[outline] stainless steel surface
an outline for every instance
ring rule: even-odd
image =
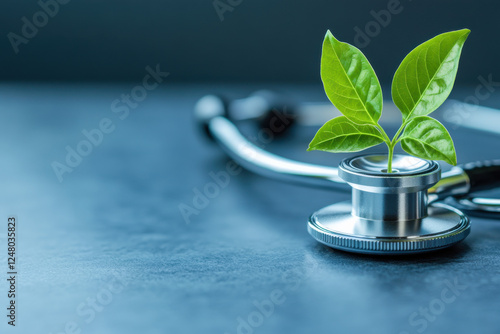
[[[339,167],[339,174],[352,188],[352,201],[332,205],[318,211],[309,218],[308,231],[315,239],[331,247],[354,252],[388,254],[427,251],[446,247],[464,239],[469,232],[470,225],[467,217],[460,211],[443,204],[436,204],[433,209],[428,208],[427,199],[427,189],[439,181],[441,169],[437,162],[399,155],[394,156],[393,167],[397,172],[386,174],[387,157],[378,155],[365,155],[342,160]]]
[[[393,173],[387,173],[386,169],[388,162],[387,156],[383,155],[364,155],[351,158],[343,161],[344,169],[365,174],[369,174],[387,176],[414,175],[426,172],[433,166],[435,166],[434,162],[406,155],[399,155],[397,154],[393,156],[392,168],[393,166]]]
[[[500,199],[496,198],[469,197],[464,198],[451,198],[446,202],[461,209],[468,213],[471,212],[480,212],[484,214],[496,214],[500,213]]]
[[[470,182],[469,178],[463,169],[459,167],[453,167],[452,169],[442,174],[442,178],[435,186],[431,187],[428,191],[429,197],[429,201],[432,202],[449,196],[453,196],[467,194],[470,189]]]
[[[380,221],[364,219],[351,214],[351,202],[341,202],[324,208],[316,212],[309,218],[308,231],[316,240],[330,247],[350,252],[380,254],[404,254],[431,251],[451,246],[463,240],[470,233],[470,221],[463,213],[448,205],[441,203],[435,203],[429,207],[429,214],[426,218],[410,221]]]
[[[425,191],[419,191],[410,193],[388,194],[363,191],[353,188],[352,195],[353,208],[352,211],[353,215],[363,218],[369,219],[389,221],[420,219],[427,215],[427,200]]]
[[[429,161],[405,155],[394,155],[393,162],[394,173],[388,173],[384,172],[387,165],[387,156],[383,155],[365,155],[345,159],[340,163],[339,170],[339,176],[353,187],[361,190],[382,193],[392,193],[411,192],[426,189],[438,182],[440,178],[440,173],[441,169],[437,163],[433,161]]]
[[[393,169],[397,172],[391,173],[383,172],[387,165],[387,157],[378,155],[366,155],[346,159],[341,162],[339,169],[339,176],[347,182],[352,188],[352,214],[358,217],[372,220],[395,221],[406,221],[424,218],[427,214],[427,189],[439,181],[441,168],[436,162],[403,155],[395,155],[393,161]]]
[[[496,207],[498,211],[498,207],[500,206],[500,199],[496,198],[488,198],[476,197],[472,197],[474,198],[470,198],[466,199],[468,200],[476,205],[486,206],[491,207]]]

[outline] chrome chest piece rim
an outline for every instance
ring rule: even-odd
[[[393,161],[394,173],[386,173],[384,169],[387,164],[386,156],[378,155],[366,155],[343,160],[339,167],[339,176],[352,187],[352,202],[344,202],[331,205],[312,214],[308,224],[308,231],[317,241],[334,248],[352,252],[383,254],[404,254],[436,250],[456,244],[465,238],[470,233],[470,222],[468,217],[460,211],[446,204],[438,203],[427,206],[427,189],[439,182],[441,170],[438,163],[407,156],[395,155]]]

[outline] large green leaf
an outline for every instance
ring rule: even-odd
[[[452,165],[456,165],[457,163],[456,154],[451,137],[443,125],[436,120],[428,116],[416,116],[407,125],[401,139],[401,146],[406,152],[420,158],[434,160],[442,160]]]
[[[322,52],[321,65],[321,76],[326,94],[330,100],[341,113],[352,121],[359,124],[376,124],[381,116],[383,99],[381,87],[374,71],[370,64],[362,52],[353,46],[339,41],[328,30],[324,39]]]
[[[451,92],[456,75],[460,56],[463,45],[470,32],[467,28],[442,34],[435,37],[418,46],[407,55],[402,62],[396,72],[392,84],[392,97],[394,102],[403,114],[403,120],[406,121],[412,117],[426,115],[437,109],[446,99]]]
[[[378,145],[384,141],[383,137],[377,129],[371,125],[360,125],[353,122],[344,116],[340,116],[325,123],[318,131],[309,145],[308,151],[314,150],[318,150],[330,152],[354,152],[363,150],[372,146]]]

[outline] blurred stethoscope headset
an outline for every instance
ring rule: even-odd
[[[228,101],[216,95],[207,95],[200,99],[194,108],[197,121],[204,129],[207,135],[213,140],[236,162],[248,170],[267,177],[310,186],[321,187],[339,191],[352,191],[352,201],[333,204],[312,214],[308,222],[308,231],[316,240],[331,247],[353,252],[383,254],[405,254],[436,250],[451,246],[463,240],[470,233],[470,221],[467,215],[500,219],[500,199],[473,196],[477,192],[492,189],[500,185],[500,160],[467,163],[442,173],[438,163],[402,155],[395,155],[393,165],[397,172],[389,174],[382,172],[387,160],[384,155],[364,155],[343,160],[338,168],[316,165],[287,159],[262,149],[245,138],[234,123],[240,121],[258,121],[266,126],[275,127],[281,133],[292,124],[313,124],[315,119],[327,108],[331,115],[332,105],[310,104],[293,104],[290,100],[269,91],[259,91],[245,98]],[[288,112],[272,117],[284,110]]]

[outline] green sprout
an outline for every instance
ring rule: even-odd
[[[394,103],[402,113],[402,125],[391,140],[378,122],[381,116],[383,103],[381,86],[372,67],[362,52],[354,46],[337,40],[328,30],[323,43],[321,63],[321,76],[326,94],[332,103],[344,115],[328,121],[320,128],[309,145],[308,151],[317,150],[337,153],[342,152],[357,152],[384,142],[388,148],[388,161],[387,172],[392,174],[392,161],[394,148],[399,141],[404,151],[416,157],[432,160],[442,160],[452,165],[457,165],[456,152],[450,135],[443,125],[435,119],[427,116],[441,105],[449,95],[453,86],[463,45],[471,30],[465,29],[441,34],[423,43],[410,52],[402,61],[394,76],[391,91]]]

